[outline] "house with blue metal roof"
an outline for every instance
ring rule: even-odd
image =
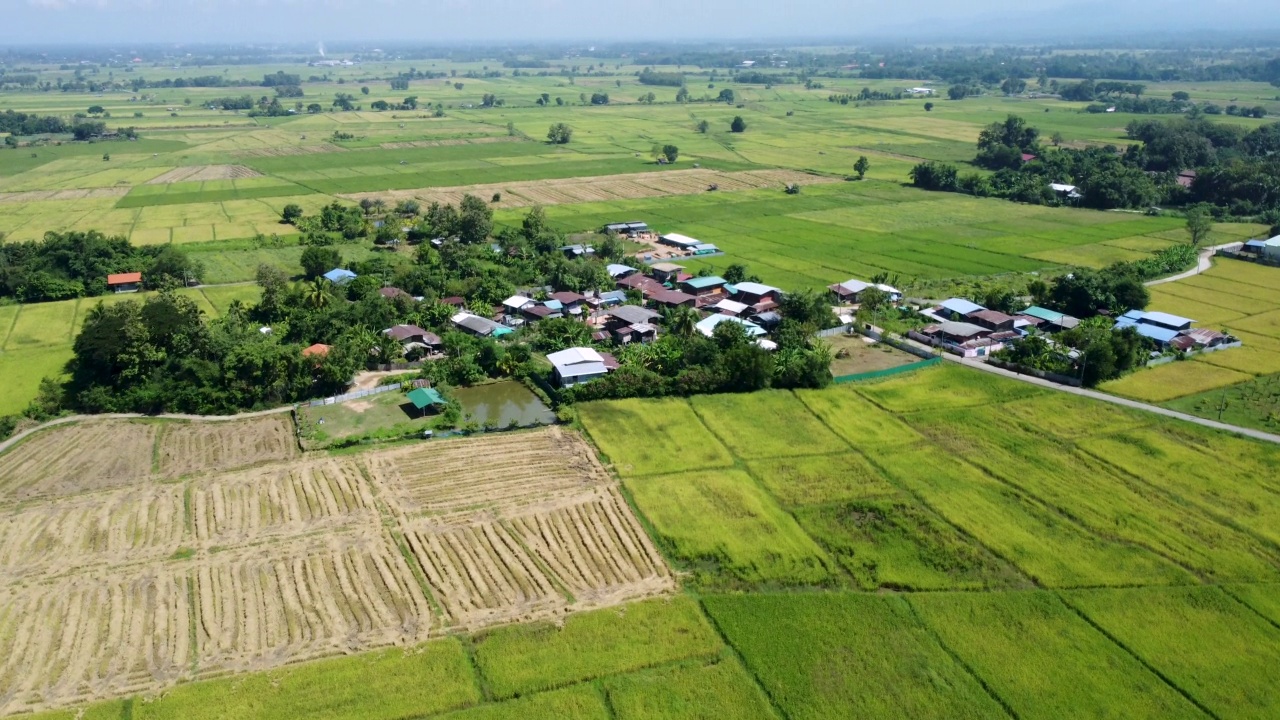
[[[765,335],[766,331],[758,325],[749,321],[743,320],[737,317],[721,314],[712,315],[698,322],[695,327],[702,334],[707,337],[711,337],[714,333],[715,328],[720,324],[724,322],[735,322],[742,325],[746,330],[748,336],[753,338]]]
[[[708,276],[706,277],[696,277],[686,280],[681,283],[681,290],[696,297],[714,294],[721,292],[727,284],[727,281],[718,276]]]
[[[935,309],[935,313],[948,319],[955,320],[961,320],[973,313],[985,310],[986,308],[982,306],[963,298],[951,298],[944,301]]]
[[[1130,310],[1119,317],[1112,328],[1116,330],[1132,327],[1137,333],[1152,340],[1161,348],[1165,348],[1176,338],[1185,331],[1190,330],[1195,320],[1157,311],[1150,312],[1139,310]]]
[[[352,281],[357,278],[357,274],[349,270],[341,268],[336,268],[324,274],[323,277],[332,283],[338,285],[344,285]]]

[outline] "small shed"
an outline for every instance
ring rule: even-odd
[[[447,402],[435,388],[417,388],[408,393],[407,398],[423,416],[429,410],[435,410],[448,404]]]
[[[107,287],[115,293],[136,292],[140,290],[143,275],[139,272],[128,273],[109,274],[107,278]]]

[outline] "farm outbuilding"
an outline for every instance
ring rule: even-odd
[[[429,410],[435,410],[447,405],[447,402],[439,392],[439,391],[433,388],[417,388],[408,393],[407,398],[421,414],[425,414]]]
[[[454,314],[451,320],[456,327],[463,331],[479,337],[500,337],[512,333],[512,329],[486,318],[465,312]]]
[[[140,272],[129,273],[111,274],[107,276],[107,285],[109,289],[116,293],[136,292],[141,289],[142,275]]]
[[[683,250],[691,250],[696,246],[704,244],[699,240],[677,233],[669,233],[660,237],[660,243]]]

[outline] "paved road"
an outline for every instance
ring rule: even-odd
[[[1045,380],[989,365],[984,362],[964,359],[944,352],[943,357],[958,364],[1047,388],[1069,393],[1142,411],[1182,420],[1215,429],[1225,431],[1280,445],[1280,436],[1260,431],[1219,422],[1087,389],[1062,385]]]
[[[1244,243],[1234,242],[1210,247],[1203,250],[1199,255],[1196,268],[1168,277],[1146,282],[1145,285],[1149,287],[1185,279],[1199,274],[1206,271],[1212,267],[1212,259],[1217,250],[1224,249],[1238,249]]]
[[[23,431],[0,443],[0,453],[26,437],[36,432],[55,426],[83,421],[91,421],[107,419],[145,419],[145,418],[216,422],[240,420],[288,412],[293,409],[291,405],[278,408],[236,415],[216,416],[173,414],[150,415],[131,413],[121,413],[90,415],[76,415],[59,418]]]

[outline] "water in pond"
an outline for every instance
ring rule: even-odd
[[[470,415],[473,420],[483,425],[506,427],[513,421],[522,426],[553,423],[556,415],[541,400],[522,384],[514,381],[504,381],[479,386],[454,388],[451,393],[461,404],[464,418]]]

